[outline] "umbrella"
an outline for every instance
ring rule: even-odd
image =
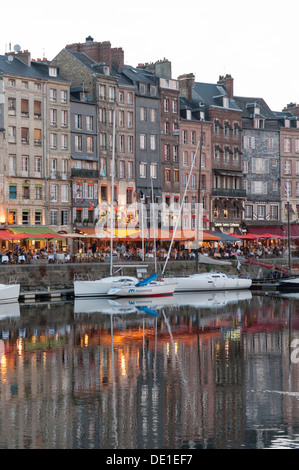
[[[271,234],[269,233],[265,233],[260,235],[259,234],[258,238],[281,238],[280,236]]]

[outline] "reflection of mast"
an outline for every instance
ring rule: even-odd
[[[113,335],[113,315],[110,316],[111,332],[111,350],[112,372],[112,396],[113,416],[113,420],[112,425],[115,442],[115,448],[118,448],[117,424],[116,403],[116,390],[115,377],[114,356]]]

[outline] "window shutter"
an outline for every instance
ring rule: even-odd
[[[88,192],[87,189],[88,191],[87,183],[83,183],[83,197],[85,200],[88,196]]]
[[[267,182],[263,182],[263,194],[267,194]]]
[[[98,200],[98,184],[94,184],[94,199]]]
[[[254,157],[252,160],[252,173],[256,173],[256,160]]]
[[[265,173],[269,173],[269,161],[270,160],[266,159],[264,161],[264,171]]]
[[[76,217],[76,208],[73,208],[73,223],[75,221]]]
[[[83,220],[88,219],[88,209],[89,208],[85,207],[83,209]]]

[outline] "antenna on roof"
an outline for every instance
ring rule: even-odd
[[[16,52],[20,52],[21,50],[21,46],[19,44],[15,44],[17,45],[14,45],[14,51]]]

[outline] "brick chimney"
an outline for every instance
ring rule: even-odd
[[[234,95],[234,80],[231,75],[227,74],[224,76],[219,76],[219,79],[217,83],[221,85],[224,85],[226,89],[228,97],[232,99],[233,99]]]
[[[296,103],[290,103],[282,110],[285,111],[289,112],[294,116],[299,116],[299,105]]]
[[[191,101],[192,99],[192,89],[194,85],[195,81],[195,75],[192,73],[188,74],[185,74],[178,77],[180,89],[180,94],[184,97]]]
[[[111,44],[109,41],[101,42],[94,42],[93,38],[88,36],[85,43],[76,43],[70,44],[65,46],[65,48],[73,51],[85,53],[85,54],[96,62],[99,63],[103,62],[111,68]]]
[[[111,51],[111,59],[112,65],[118,69],[124,69],[124,52],[122,48],[112,48]]]
[[[31,53],[27,50],[23,50],[25,51],[18,51],[16,54],[14,51],[8,52],[5,53],[6,56],[11,55],[16,57],[28,66],[30,67],[31,63]]]

